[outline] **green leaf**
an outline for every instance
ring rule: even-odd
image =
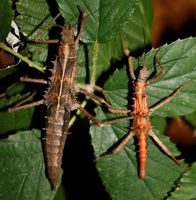
[[[187,172],[183,174],[182,178],[178,181],[178,184],[175,191],[171,193],[171,197],[168,198],[168,200],[192,200],[196,199],[196,163],[194,163],[187,171]]]
[[[43,39],[48,39],[49,37],[47,29],[49,23],[52,22],[52,18],[49,9],[47,2],[48,1],[42,0],[18,0],[16,4],[18,13],[19,11],[19,16],[17,16],[16,21],[23,35],[26,36],[29,41],[28,46],[29,50],[33,53],[33,57],[32,60],[43,64],[46,60],[48,53],[48,44],[36,44],[34,41],[36,37],[40,37]]]
[[[18,70],[18,67],[12,67],[2,70],[0,70],[0,79],[5,78],[3,77],[7,77],[7,76],[12,74]]]
[[[123,57],[123,52],[121,43],[119,37],[115,37],[115,38],[107,43],[103,44],[95,43],[92,45],[88,45],[88,52],[89,64],[90,76],[92,80],[94,77],[94,81],[91,82],[96,82],[97,79],[104,73],[108,71],[111,67],[113,68],[115,67],[111,65],[118,61]]]
[[[182,168],[178,166],[175,162],[161,152],[160,150],[151,139],[148,139],[148,147],[147,174],[146,178],[142,180],[143,179],[138,178],[138,165],[136,156],[137,149],[134,144],[136,141],[132,138],[130,142],[118,153],[114,155],[106,156],[101,158],[96,161],[96,165],[103,183],[113,200],[124,200],[131,199],[135,200],[140,199],[146,199],[153,200],[162,199],[167,193],[174,185],[174,181],[179,177],[182,172]],[[122,121],[114,124],[112,126],[108,126],[104,128],[100,128],[94,125],[91,126],[90,132],[95,153],[97,156],[105,152],[115,144],[127,134],[129,130],[129,121]],[[167,137],[160,135],[156,130],[156,134],[165,145],[175,154],[176,150],[173,144],[169,141]],[[96,115],[98,119],[104,121],[108,121],[115,117],[114,115],[107,115],[99,109],[96,110]]]
[[[12,112],[10,113],[6,111],[2,112],[0,112],[0,122],[1,120],[0,127],[0,134],[6,133],[12,131],[22,130],[27,129],[29,128],[32,122],[33,113],[34,109],[27,109],[16,112]]]
[[[7,88],[4,93],[1,94],[0,103],[0,109],[2,110],[0,113],[0,122],[1,120],[0,127],[0,134],[3,134],[7,132],[20,130],[27,129],[29,128],[32,122],[33,112],[34,114],[34,110],[33,108],[20,110],[16,112],[8,112],[8,108],[19,102],[20,102],[25,99],[29,96],[29,93],[26,93],[25,88],[25,84],[20,82],[16,82],[7,87]]]
[[[26,199],[31,200],[35,199],[40,200],[46,200],[53,199],[56,192],[52,192],[51,189],[50,184],[45,174],[45,167],[42,148],[40,136],[41,136],[40,131],[36,130],[29,131],[19,132],[17,134],[9,136],[7,139],[1,139],[0,142],[0,196],[1,199],[8,200]]]
[[[1,0],[0,9],[0,25],[1,29],[0,34],[0,41],[1,41],[5,40],[6,36],[7,36],[11,29],[11,23],[13,16],[13,14],[11,6],[11,1],[9,0]]]
[[[140,0],[132,16],[129,21],[123,29],[121,36],[123,45],[124,47],[129,49],[132,52],[139,49],[140,48],[144,48],[144,44],[147,45],[151,40],[151,36],[152,16],[153,11],[152,8],[152,1],[150,1]]]
[[[25,98],[30,95],[29,94],[28,92],[25,92],[25,84],[20,82],[16,82],[14,83],[7,87],[7,88],[5,92],[1,94],[0,103],[0,109],[6,108],[20,101],[25,99]]]
[[[61,12],[65,20],[65,24],[69,23],[74,24],[78,24],[78,18],[75,16],[80,16],[78,11],[77,6],[78,4],[87,14],[87,18],[85,23],[84,32],[82,39],[83,42],[88,43],[95,43],[93,42],[104,43],[112,39],[115,35],[121,31],[124,26],[128,21],[135,7],[137,0],[123,0],[119,1],[107,0],[108,1],[101,0],[97,0],[93,1],[89,0],[84,1],[82,0],[57,0]]]
[[[151,122],[153,127],[156,127],[159,131],[160,133],[164,134],[166,130],[167,126],[167,119],[162,117],[151,117]]]

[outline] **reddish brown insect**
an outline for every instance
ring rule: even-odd
[[[167,155],[171,157],[177,164],[181,165],[179,161],[174,157],[170,151],[159,139],[152,130],[152,126],[150,120],[150,116],[153,112],[173,99],[178,92],[190,81],[186,82],[178,87],[175,91],[163,100],[157,104],[149,108],[147,99],[147,95],[146,93],[148,84],[160,78],[164,75],[164,71],[161,65],[158,60],[156,60],[161,68],[161,72],[153,77],[152,79],[149,79],[150,73],[147,66],[143,66],[139,71],[138,77],[136,79],[133,69],[132,63],[132,59],[130,56],[128,60],[129,65],[129,69],[130,75],[133,81],[134,81],[133,86],[134,90],[133,97],[133,110],[131,113],[129,118],[133,119],[133,123],[130,129],[130,131],[126,136],[115,149],[113,149],[110,153],[114,154],[120,151],[130,140],[135,133],[138,140],[139,146],[139,177],[143,179],[146,175],[147,150],[147,136],[151,136],[153,139]],[[103,153],[99,157],[109,154],[107,153]],[[110,124],[118,120],[118,119],[110,122]]]

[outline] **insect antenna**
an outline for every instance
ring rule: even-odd
[[[144,47],[143,50],[144,48],[144,53],[143,66],[145,66],[146,62],[146,40],[144,28],[140,19],[140,23],[143,34],[143,40],[144,38],[143,43],[144,41],[143,45]]]

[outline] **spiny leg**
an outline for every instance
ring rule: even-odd
[[[150,114],[159,108],[166,104],[174,98],[179,91],[189,83],[192,81],[190,80],[186,82],[181,85],[176,89],[167,97],[161,101],[160,102],[149,109],[150,111],[149,115]]]
[[[182,166],[182,165],[179,160],[178,160],[174,157],[172,153],[162,142],[155,134],[152,130],[149,132],[149,134],[157,144],[165,153],[167,155],[173,159],[178,165]]]

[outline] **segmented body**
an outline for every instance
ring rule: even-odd
[[[46,133],[44,143],[46,162],[48,177],[51,183],[53,188],[55,188],[60,176],[62,160],[64,146],[68,132],[68,127],[70,119],[70,112],[75,109],[76,109],[77,105],[75,94],[74,85],[75,87],[76,66],[77,54],[78,42],[74,41],[74,34],[71,26],[64,26],[61,34],[61,38],[60,45],[58,51],[58,55],[53,63],[52,75],[50,79],[50,83],[49,88],[45,95],[45,102],[47,106],[47,118]]]
[[[137,79],[134,84],[134,96],[133,101],[134,99],[133,110],[132,115],[134,116],[134,120],[132,128],[138,139],[139,145],[139,174],[140,178],[144,178],[146,174],[146,170],[147,150],[147,138],[150,131],[152,127],[150,122],[149,115],[149,110],[148,106],[146,90],[147,90],[147,80],[149,76],[149,73],[147,67],[143,67],[140,71]]]

